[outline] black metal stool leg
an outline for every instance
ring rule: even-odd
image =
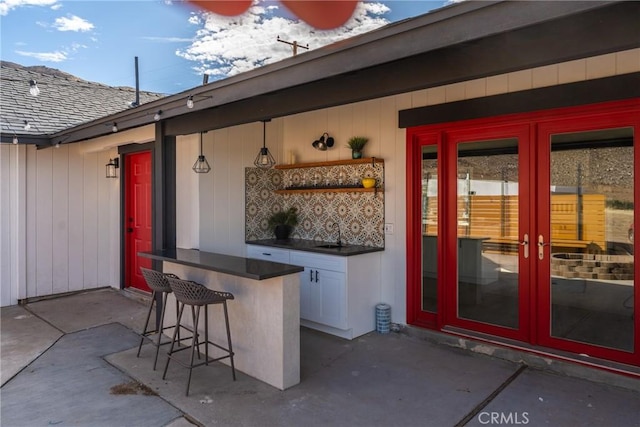
[[[179,311],[176,328],[174,329],[174,333],[172,339],[170,348],[168,353],[167,354],[167,360],[162,378],[163,380],[164,378],[165,380],[168,369],[169,363],[171,359],[171,356],[173,352],[176,340],[177,332],[179,330],[180,326],[180,322],[182,315],[184,307],[184,304],[181,304]]]
[[[224,301],[223,304],[225,318],[225,322],[227,335],[228,345],[228,349],[230,357],[230,364],[231,364],[233,380],[235,381],[236,377],[234,361],[234,355],[232,347],[231,335],[230,330],[228,314],[226,301]]]
[[[209,342],[208,321],[208,305],[204,305],[205,311],[205,343],[204,341],[205,347],[205,364],[208,365],[209,363],[209,351],[208,353],[209,346]]]
[[[188,396],[189,392],[189,388],[194,364],[194,360],[196,347],[198,347],[199,351],[199,345],[196,340],[192,340],[191,352],[188,378],[185,395]],[[196,317],[194,325],[194,335],[198,329],[199,320],[200,312],[200,305],[195,308]],[[205,336],[205,346],[207,339]],[[206,324],[205,327],[206,329]]]
[[[151,298],[151,302],[147,315],[146,320],[141,336],[141,338],[137,354],[137,357],[139,357],[144,340],[148,331],[147,329],[153,308],[155,299],[155,291],[153,291],[152,294]]]
[[[156,351],[153,368],[154,372],[156,369],[157,363],[162,336],[164,328],[164,319],[168,297],[167,293],[162,293],[163,301],[161,314],[160,321],[160,325],[157,332],[158,338],[157,336]]]

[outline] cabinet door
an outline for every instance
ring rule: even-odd
[[[313,291],[316,285],[313,281],[313,274],[315,270],[307,267],[306,266],[304,272],[300,273],[300,318],[312,321],[318,321],[319,315],[316,309],[314,313],[314,308],[315,308]]]
[[[347,302],[346,287],[346,278],[344,273],[325,270],[316,269],[313,271],[314,281],[311,283],[313,307],[313,312],[318,316],[316,322],[342,329],[347,329],[346,302]]]

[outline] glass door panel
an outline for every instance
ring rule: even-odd
[[[631,352],[634,348],[634,255],[633,250],[634,228],[634,152],[632,127],[593,131],[556,134],[551,135],[549,206],[550,232],[550,333],[552,337]],[[539,244],[546,245],[541,235]]]
[[[421,204],[422,252],[422,287],[421,310],[429,312],[437,313],[437,295],[438,233],[438,189],[437,146],[431,145],[422,147],[422,161],[421,168],[422,174],[421,189]]]
[[[519,281],[519,166],[517,137],[469,142],[462,142],[457,145],[457,255],[458,270],[457,293],[457,314],[459,318],[515,329],[519,328]]]

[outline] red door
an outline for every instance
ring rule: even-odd
[[[151,206],[151,151],[146,151],[127,155],[125,159],[125,172],[126,176],[125,193],[125,287],[132,287],[145,291],[150,291],[141,273],[140,267],[151,268],[151,259],[138,256],[138,252],[151,250],[152,227]]]

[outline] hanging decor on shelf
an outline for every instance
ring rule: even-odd
[[[268,169],[273,167],[276,163],[273,157],[266,146],[266,122],[270,121],[270,119],[266,119],[268,120],[263,120],[263,146],[260,150],[254,161],[254,165],[259,168]]]
[[[352,151],[352,159],[358,159],[362,158],[362,154],[364,147],[368,141],[368,137],[359,136],[355,136],[348,139],[347,145]]]
[[[195,173],[206,173],[210,172],[211,168],[203,153],[203,132],[200,132],[200,153],[197,159],[192,168]]]

